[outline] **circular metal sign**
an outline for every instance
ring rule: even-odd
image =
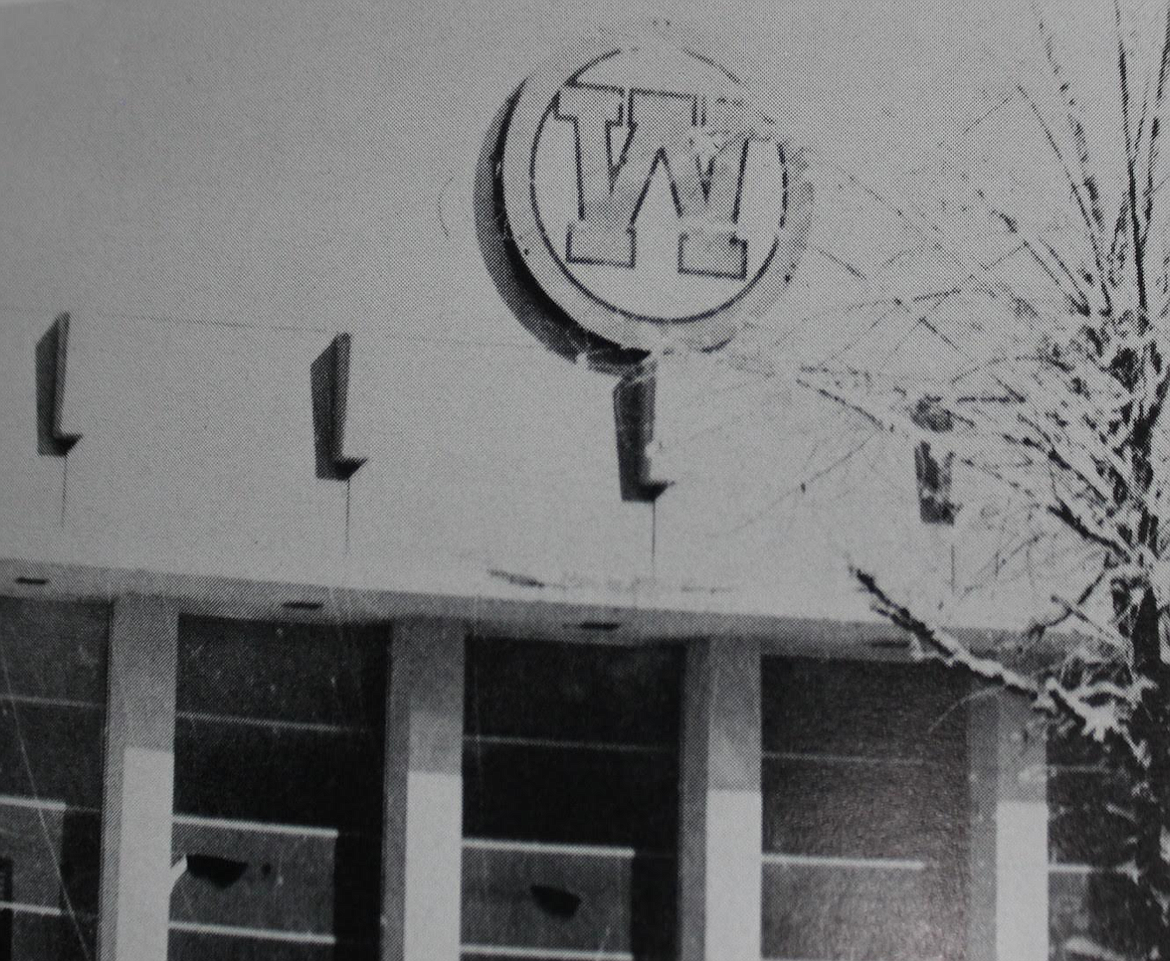
[[[599,38],[582,41],[547,64],[525,82],[506,127],[500,175],[511,241],[536,282],[574,322],[611,342],[626,348],[652,349],[670,339],[706,350],[726,342],[748,317],[764,314],[788,283],[804,246],[811,220],[812,192],[800,159],[736,76],[704,55],[654,39]]]

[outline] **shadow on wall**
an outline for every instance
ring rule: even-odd
[[[349,334],[338,334],[311,365],[310,372],[316,475],[319,479],[346,481],[365,463],[365,458],[348,456],[345,451],[345,439],[351,343]]]
[[[596,335],[577,324],[543,291],[531,276],[514,243],[504,206],[501,167],[504,141],[510,117],[522,91],[522,85],[499,110],[488,130],[476,169],[473,198],[477,238],[487,269],[500,296],[522,325],[550,350],[575,364],[583,353],[591,369],[618,375],[626,373],[646,358],[647,352],[623,348]]]
[[[653,432],[654,369],[646,364],[648,352],[621,347],[580,326],[543,291],[531,275],[514,240],[505,211],[501,170],[505,134],[514,108],[524,86],[519,87],[497,113],[486,134],[476,171],[473,198],[477,238],[487,270],[500,296],[522,325],[550,351],[576,364],[583,355],[590,369],[619,377],[613,393],[620,492],[623,501],[654,502],[667,485],[647,481],[645,451]]]
[[[35,355],[37,449],[39,455],[46,456],[64,457],[74,445],[79,438],[62,432],[60,416],[64,391],[66,353],[67,349],[69,314],[65,313],[58,316],[36,345]]]
[[[58,907],[62,913],[57,928],[58,945],[53,956],[70,961],[83,961],[97,955],[97,920],[100,910],[101,816],[93,811],[69,807],[63,815],[59,866],[61,882]]]

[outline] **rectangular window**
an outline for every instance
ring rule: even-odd
[[[96,915],[100,898],[100,847],[104,732],[107,696],[108,610],[104,606],[37,602],[0,598],[0,957],[6,961],[80,961],[96,956]]]
[[[608,961],[674,958],[679,790],[678,753],[682,658],[677,650],[476,639],[468,641],[465,684],[464,821],[462,936],[464,961],[510,958],[543,961],[577,957]]]
[[[171,897],[170,961],[314,961],[377,958],[379,928],[386,629],[323,625],[250,623],[208,618],[180,618],[176,726],[174,860],[188,859]]]
[[[938,666],[838,662],[765,657],[762,678],[763,908],[763,952],[765,959],[960,959],[965,955],[966,839],[968,815],[965,680]]]
[[[1117,868],[1126,858],[1128,787],[1125,775],[1104,749],[1072,729],[1050,731],[1048,742],[1049,878],[1050,939],[1053,961],[1080,961],[1093,945],[1123,957],[1136,956],[1138,947],[1131,937],[1136,925],[1131,919],[1135,887]]]

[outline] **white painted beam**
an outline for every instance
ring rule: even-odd
[[[389,667],[385,775],[385,803],[383,865],[383,961],[458,961],[460,950],[462,827],[462,769],[464,638],[460,623],[435,620],[411,620],[395,626]]]
[[[686,656],[681,757],[680,903],[680,956],[683,961],[759,961],[761,954],[762,846],[760,649],[758,643],[746,639],[724,638],[691,642]]]
[[[171,884],[171,830],[173,809],[177,612],[167,601],[127,596],[114,602],[109,641],[107,731],[102,838],[101,914],[99,926],[99,961],[166,961]]]

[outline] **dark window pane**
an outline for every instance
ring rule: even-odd
[[[1135,919],[1137,899],[1134,885],[1123,876],[1107,872],[1060,872],[1050,873],[1049,889],[1050,942],[1054,961],[1081,961],[1082,955],[1065,951],[1073,939],[1090,940],[1124,957],[1136,957],[1140,946],[1134,933],[1139,925]]]
[[[172,903],[172,917],[176,920],[289,931],[301,931],[321,935],[332,934],[339,914],[366,915],[379,910],[380,845],[378,837],[355,836],[320,830],[301,833],[221,822],[203,822],[180,818],[175,822],[172,845],[175,859],[185,856],[195,859],[194,866],[177,881]],[[345,901],[337,902],[337,878],[357,875],[366,883],[345,885]],[[221,882],[232,877],[230,886]]]
[[[0,802],[0,859],[6,866],[2,880],[12,893],[1,899],[34,906],[69,909],[84,915],[96,915],[98,909],[100,857],[100,814],[96,811],[85,811],[61,806],[34,808]]]
[[[0,939],[0,952],[10,947],[11,955],[0,955],[6,959],[10,957],[15,961],[46,961],[91,961],[96,955],[96,917],[45,916],[19,910],[11,911],[0,910]]]
[[[94,956],[99,895],[100,845],[108,615],[103,606],[0,600],[0,656],[5,684],[0,699],[0,903],[0,957],[17,961],[43,961],[48,958],[70,961]]]
[[[1108,770],[1120,768],[1121,762],[1112,757],[1109,751],[1100,743],[1082,733],[1079,725],[1067,724],[1051,724],[1047,733],[1046,752],[1048,764],[1059,767],[1086,768]]]
[[[384,686],[377,655],[390,635],[387,627],[357,627],[342,625],[269,624],[210,618],[182,618],[180,622],[179,674],[177,705],[179,712],[206,713],[341,726],[379,727],[383,716],[382,694]]]
[[[3,655],[5,694],[81,702],[100,707],[106,703],[106,665],[108,610],[105,606],[30,601],[0,598],[0,651]]]
[[[169,959],[285,961],[376,957],[380,908],[382,791],[386,629],[246,623],[204,618],[180,620],[174,854],[187,857],[187,870],[177,882],[173,899]]]
[[[662,925],[662,918],[673,917],[677,868],[674,858],[600,856],[595,854],[471,848],[464,850],[462,936],[464,944],[633,952],[639,957],[665,956],[672,944],[671,932]]]
[[[658,852],[673,850],[677,833],[678,782],[677,757],[667,754],[633,754],[534,747],[468,744],[464,752],[464,835],[472,837],[633,846]]]
[[[955,889],[935,872],[898,869],[822,867],[818,866],[765,864],[763,878],[763,956],[777,958],[919,959],[943,957],[957,959],[963,957],[965,932]]]
[[[465,699],[466,730],[471,734],[674,746],[677,736],[681,693],[679,683],[682,662],[677,651],[666,649],[635,649],[612,646],[578,645],[491,639],[473,639],[468,642]]]
[[[1047,746],[1049,821],[1049,857],[1051,862],[1112,868],[1127,858],[1127,836],[1133,828],[1126,815],[1130,806],[1129,787],[1121,763],[1102,746],[1073,728],[1050,729]]]
[[[934,859],[945,857],[956,836],[953,820],[964,811],[966,783],[960,771],[941,778],[938,769],[919,764],[828,763],[811,760],[765,760],[763,768],[764,824],[764,850],[804,854],[869,858]]]
[[[678,752],[681,658],[673,651],[526,642],[477,640],[468,643],[464,755],[464,836],[478,840],[464,848],[463,913],[464,960],[477,957],[475,945],[490,945],[498,951],[626,951],[639,959],[672,958],[675,944],[678,808]]]
[[[1075,961],[1081,956],[1066,949],[1078,941],[1095,943],[1122,956],[1136,956],[1138,945],[1132,933],[1137,926],[1133,911],[1137,901],[1135,887],[1127,878],[1110,870],[1127,860],[1132,823],[1125,814],[1130,805],[1129,786],[1121,764],[1102,746],[1071,728],[1050,731],[1047,745],[1048,771],[1049,858],[1054,866],[1049,879],[1050,940],[1054,961]]]
[[[178,719],[176,730],[176,812],[187,814],[290,824],[334,826],[376,832],[381,817],[382,743],[371,731],[350,734]]]
[[[0,697],[0,795],[43,798],[89,808],[99,808],[102,797],[103,747],[105,715],[101,707],[83,709],[46,704],[10,701]]]
[[[961,702],[968,692],[968,681],[961,673],[933,664],[906,665],[879,663],[828,662],[810,659],[768,658],[763,660],[763,749],[767,752],[807,753],[924,759],[946,753],[947,746],[964,742],[966,715]]]
[[[1055,768],[1050,769],[1048,777],[1049,857],[1051,862],[1108,867],[1114,867],[1125,859],[1126,839],[1132,830],[1132,823],[1121,813],[1128,805],[1128,793],[1122,775],[1107,771],[1088,772]]]
[[[964,951],[969,789],[964,700],[968,682],[956,673],[921,665],[857,664],[800,659],[766,658],[762,678],[764,749],[762,772],[764,851],[764,935],[766,956],[800,958],[962,958]]]

